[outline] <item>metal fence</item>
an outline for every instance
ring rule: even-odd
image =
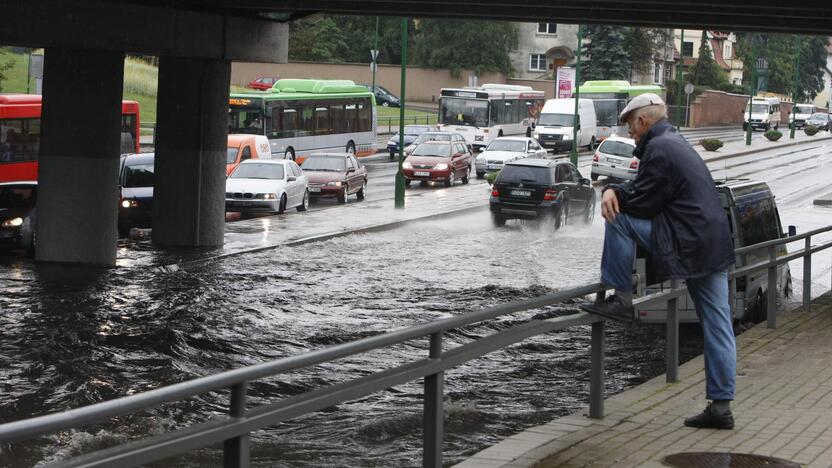
[[[140,411],[214,391],[231,390],[228,415],[182,429],[104,449],[63,462],[61,466],[122,467],[141,465],[223,442],[225,467],[248,467],[250,457],[249,434],[253,431],[401,384],[424,378],[423,438],[423,467],[442,467],[444,371],[476,358],[540,334],[580,325],[591,325],[590,418],[604,418],[605,320],[583,312],[556,318],[530,321],[451,349],[443,349],[443,334],[447,331],[510,314],[544,307],[593,294],[602,299],[607,289],[601,283],[596,283],[527,300],[510,303],[261,364],[238,369],[72,410],[0,425],[0,443],[9,443],[107,421],[111,418]],[[287,398],[267,405],[246,410],[246,395],[249,382],[422,338],[429,338],[429,351],[425,357],[369,375]],[[803,258],[804,265],[803,309],[810,310],[811,255],[832,246],[832,241],[812,246],[812,237],[832,230],[832,225],[800,235],[779,239],[735,250],[742,264],[729,273],[732,296],[736,289],[736,279],[764,271],[768,271],[768,327],[776,327],[776,267],[789,261]],[[634,300],[636,309],[662,303],[667,303],[666,382],[678,381],[678,332],[677,299],[687,294],[686,288],[673,280],[670,289]],[[803,250],[776,258],[776,246],[804,240]],[[744,265],[748,253],[768,248],[769,260],[752,265]]]
[[[689,127],[689,107],[687,106],[667,105],[668,120],[675,126]]]
[[[411,124],[434,125],[437,123],[437,114],[427,114],[423,115],[417,115],[405,116],[402,121],[398,116],[390,117],[377,117],[377,129],[378,133],[395,133],[399,131],[400,122],[402,122],[406,125]]]

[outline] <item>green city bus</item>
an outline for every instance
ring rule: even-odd
[[[580,97],[593,100],[596,114],[598,139],[602,140],[612,135],[627,136],[626,125],[621,125],[618,121],[618,116],[629,100],[638,95],[646,93],[654,93],[664,97],[664,89],[657,85],[632,85],[628,81],[618,80],[585,81],[580,88]]]
[[[270,141],[272,157],[290,159],[300,162],[312,152],[348,152],[360,156],[375,154],[377,145],[376,128],[377,113],[374,96],[368,89],[348,80],[280,79],[270,90],[230,94],[228,134],[252,134],[265,135]]]

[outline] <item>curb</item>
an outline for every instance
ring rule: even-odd
[[[733,157],[742,156],[772,149],[783,148],[821,141],[832,139],[832,135],[828,135],[822,137],[811,139],[813,140],[802,140],[778,145],[771,148],[762,148],[750,149],[728,154],[721,155],[711,158],[702,158],[706,163],[728,159]]]

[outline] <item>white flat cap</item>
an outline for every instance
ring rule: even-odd
[[[631,100],[621,112],[619,118],[620,122],[625,123],[630,113],[638,109],[651,105],[663,105],[665,104],[661,97],[653,93],[646,93],[637,96]]]

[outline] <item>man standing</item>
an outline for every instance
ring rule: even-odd
[[[651,93],[635,96],[620,114],[620,120],[629,125],[629,130],[637,145],[633,155],[640,159],[638,176],[629,183],[609,186],[603,190],[601,211],[605,221],[605,237],[601,268],[601,282],[615,289],[615,294],[603,302],[582,306],[589,312],[624,321],[634,320],[632,301],[632,270],[636,243],[650,252],[659,279],[684,279],[694,304],[703,331],[707,398],[712,401],[701,414],[685,419],[685,426],[732,429],[735,423],[729,407],[735,392],[736,351],[728,291],[727,267],[735,262],[728,221],[709,171],[699,155],[673,127],[668,121],[665,104],[659,96]]]

